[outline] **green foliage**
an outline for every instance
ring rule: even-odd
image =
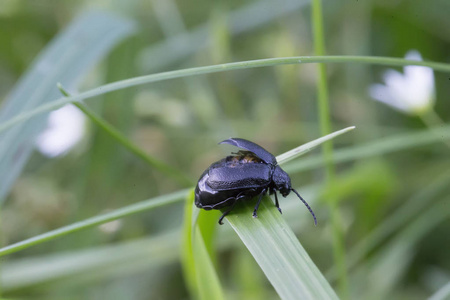
[[[0,198],[4,198],[0,215],[2,240],[0,272],[1,297],[5,299],[26,298],[64,299],[260,299],[336,298],[334,289],[342,299],[446,299],[449,294],[448,233],[450,116],[448,51],[450,44],[449,1],[437,0],[432,4],[419,0],[392,3],[388,1],[231,1],[219,3],[201,0],[195,6],[185,1],[43,1],[38,2],[6,1],[0,10]],[[255,141],[274,153],[294,149],[277,158],[292,178],[292,184],[314,209],[319,221],[317,228],[297,197],[280,198],[283,215],[278,213],[267,196],[262,203],[259,218],[251,218],[252,200],[235,208],[223,226],[217,226],[218,211],[199,211],[193,204],[192,186],[206,166],[228,154],[216,143],[233,135]],[[407,64],[434,68],[435,102],[424,115],[403,114],[369,98],[369,86],[385,83],[387,68],[401,71]],[[68,103],[74,103],[87,115],[89,124],[84,139],[66,155],[51,159],[31,150],[38,132],[43,128],[47,113]],[[355,125],[358,129],[329,143],[324,154],[314,151],[300,159],[293,159],[312,146],[323,133]],[[424,61],[413,61],[402,58],[411,48],[420,51]],[[56,85],[60,81],[73,95],[61,95]],[[87,36],[73,37],[72,24]],[[101,11],[87,13],[89,6]]]

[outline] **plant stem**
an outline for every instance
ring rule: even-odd
[[[444,122],[434,110],[430,109],[424,113],[419,115],[421,119],[424,123],[429,129],[440,127],[444,127],[446,125]],[[450,140],[448,137],[442,136],[440,137],[439,137],[446,146],[450,148]]]
[[[327,201],[330,209],[333,242],[333,249],[334,261],[339,272],[338,289],[342,298],[349,299],[348,288],[348,284],[346,268],[345,252],[342,225],[337,199],[328,197]],[[318,65],[318,75],[319,75],[317,88],[318,98],[319,119],[321,131],[321,135],[325,135],[331,133],[331,122],[330,118],[326,68],[324,63]],[[325,55],[325,45],[323,25],[322,5],[321,0],[312,0],[312,23],[314,42],[315,54],[319,56]],[[326,172],[326,183],[329,187],[333,184],[335,173],[333,158],[333,145],[331,140],[323,144],[323,157],[325,162]]]
[[[154,74],[142,76],[110,83],[70,97],[63,97],[29,111],[23,112],[0,124],[0,133],[15,125],[27,120],[36,115],[42,114],[60,107],[66,104],[91,98],[114,91],[148,83],[190,76],[242,69],[273,66],[289,64],[316,63],[357,63],[374,64],[390,66],[403,66],[412,65],[429,67],[435,70],[450,73],[450,64],[433,62],[406,60],[401,58],[362,56],[300,56],[296,57],[273,58],[239,62],[208,66],[185,69]]]
[[[73,104],[78,108],[96,124],[118,142],[130,151],[145,162],[159,171],[176,180],[180,184],[184,187],[189,187],[194,184],[188,177],[177,169],[147,154],[125,136],[116,129],[110,124],[99,116],[87,106],[80,102],[74,102]],[[70,98],[70,94],[63,88],[61,84],[58,84],[58,87],[62,94]]]
[[[164,195],[139,202],[104,214],[93,217],[47,232],[8,246],[0,248],[0,257],[9,254],[14,253],[18,251],[62,236],[85,229],[90,228],[134,214],[142,212],[166,205],[183,201],[188,193],[192,189],[185,189],[169,194]]]

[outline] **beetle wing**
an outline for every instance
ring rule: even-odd
[[[262,147],[250,141],[244,139],[238,138],[231,138],[218,143],[221,144],[229,144],[249,151],[253,153],[260,158],[260,159],[269,164],[276,165],[277,163],[276,159],[275,159],[274,155],[273,155]]]
[[[209,176],[207,184],[209,185],[211,189],[218,191],[257,188],[266,186],[270,183],[271,177],[271,169],[269,165],[262,163],[245,163],[247,164],[223,165],[212,166],[209,171]]]

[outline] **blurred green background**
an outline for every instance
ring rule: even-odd
[[[419,117],[402,113],[372,99],[367,91],[372,84],[381,83],[387,67],[357,64],[331,64],[327,66],[333,131],[355,124],[357,129],[335,140],[337,176],[332,186],[325,186],[320,150],[286,165],[294,186],[312,205],[319,220],[319,226],[314,229],[299,200],[282,199],[283,214],[314,261],[331,283],[335,283],[328,211],[325,199],[331,194],[338,201],[343,220],[351,299],[425,299],[450,281],[450,201],[449,140],[450,102],[450,74],[434,72],[436,96],[434,111],[443,123],[428,123]],[[223,63],[275,57],[314,55],[310,21],[311,7],[309,1],[176,1],[172,0],[86,1],[23,1],[3,0],[0,9],[0,101],[5,101],[21,76],[30,70],[37,56],[66,28],[79,17],[93,12],[93,21],[104,15],[115,15],[113,24],[132,28],[107,46],[70,85],[71,92],[82,91],[115,81],[158,72]],[[228,154],[229,148],[218,146],[218,142],[233,136],[252,140],[277,155],[320,136],[316,97],[316,64],[304,64],[242,70],[170,80],[125,89],[88,100],[86,104],[152,156],[173,166],[195,182],[209,164]],[[13,298],[51,299],[189,299],[182,277],[178,249],[184,207],[181,202],[57,239],[2,258],[0,283],[3,296]],[[84,138],[65,155],[49,158],[36,151],[27,157],[16,180],[5,166],[0,172],[16,181],[6,191],[0,214],[2,246],[8,245],[50,230],[146,199],[185,188],[169,177],[143,163],[87,119]],[[450,63],[450,2],[446,0],[370,1],[324,1],[324,28],[327,53],[331,55],[361,55],[403,57],[410,49],[417,49],[425,60]],[[278,296],[227,224],[217,229],[218,268],[222,283],[230,299],[273,299]],[[68,40],[63,42],[68,52],[81,43]],[[49,101],[59,98],[55,83],[62,81],[57,78],[48,84],[56,89]],[[37,133],[23,133],[24,140],[33,140]],[[76,64],[62,72],[69,73],[78,68]],[[91,24],[85,23],[83,29],[89,32]]]

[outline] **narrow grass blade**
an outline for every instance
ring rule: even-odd
[[[235,209],[232,214],[226,216],[228,221],[251,253],[279,295],[283,299],[339,299],[329,284],[313,262],[281,215],[273,205],[268,197],[262,201],[258,214],[258,218],[251,218],[255,201],[248,201],[244,202]]]
[[[201,211],[194,206],[194,193],[191,192],[185,204],[185,213],[183,233],[182,253],[181,254],[183,266],[183,270],[186,284],[193,298],[206,299],[225,299],[223,291],[220,284],[219,278],[212,261],[211,256],[197,221],[199,214],[205,213],[205,211]]]
[[[194,184],[186,175],[177,169],[147,154],[124,135],[105,120],[98,115],[87,106],[82,103],[75,102],[73,104],[85,114],[89,119],[106,132],[120,144],[126,148],[135,155],[140,158],[149,165],[164,174],[172,178],[184,187],[188,187]],[[64,96],[69,97],[70,95],[59,82],[58,84],[58,88]]]
[[[437,226],[450,218],[450,210],[448,209],[450,202],[450,198],[447,197],[424,210],[417,218],[412,221],[388,243],[380,248],[372,258],[363,266],[358,270],[352,274],[354,277],[355,289],[359,288],[361,293],[358,298],[364,295],[375,295],[380,299],[384,299],[388,298],[393,288],[398,285],[408,268],[414,257],[417,248],[416,245],[432,231]],[[391,267],[395,264],[395,268]]]
[[[277,155],[277,160],[278,164],[282,164],[287,162],[295,158],[308,152],[314,148],[315,147],[321,144],[338,136],[354,129],[355,129],[355,126],[352,126],[332,133],[322,137],[315,140],[302,145],[289,151],[278,156]]]
[[[244,201],[239,208],[235,209],[231,215],[227,216],[228,221],[252,254],[282,299],[339,299],[325,278],[312,261],[278,211],[272,204],[268,206],[271,201],[266,200],[258,212],[258,218],[251,218],[254,207],[253,201]],[[349,127],[325,136],[291,150],[277,157],[278,163],[283,163],[307,152],[316,146],[339,135],[354,129],[356,127]]]
[[[59,93],[56,87],[58,81],[69,87],[75,86],[79,79],[103,56],[117,43],[130,34],[133,29],[133,24],[125,20],[112,15],[101,12],[89,12],[82,15],[52,41],[48,47],[38,56],[29,70],[19,81],[6,99],[0,112],[0,123],[6,122],[15,116],[27,111],[33,110],[58,97]],[[0,134],[0,201],[4,198],[28,159],[34,148],[35,137],[46,125],[46,114],[23,123],[18,126]]]
[[[181,253],[181,257],[182,269],[186,286],[193,299],[198,297],[197,288],[197,283],[195,262],[193,250],[193,229],[195,226],[193,212],[196,211],[193,206],[194,202],[194,191],[191,191],[189,195],[186,199],[185,207],[184,211],[183,230]]]
[[[68,234],[99,225],[131,215],[180,201],[183,200],[189,190],[182,190],[177,192],[153,198],[140,202],[115,210],[111,212],[90,218],[72,224],[28,239],[2,248],[0,250],[0,256],[2,256],[16,252],[27,248]]]
[[[87,249],[78,249],[68,252],[47,254],[34,257],[28,257],[5,261],[2,265],[0,276],[0,282],[3,292],[9,292],[44,284],[48,286],[55,283],[81,281],[90,283],[110,279],[151,269],[158,271],[157,267],[165,265],[169,262],[175,262],[178,252],[180,232],[177,230],[155,236],[148,237],[143,239]]]
[[[215,299],[220,300],[225,299],[224,295],[219,279],[217,272],[215,269],[199,228],[196,226],[193,238],[193,251],[196,269],[196,281],[199,298],[204,300]]]
[[[450,282],[449,282],[443,286],[435,293],[430,297],[429,296],[428,300],[446,300],[450,299]]]
[[[146,239],[128,243],[104,246],[92,249],[67,252],[61,254],[53,253],[41,256],[10,259],[0,268],[0,284],[5,291],[28,288],[37,284],[45,284],[49,286],[57,280],[62,283],[79,278],[82,273],[88,282],[112,278],[123,273],[125,269],[128,274],[158,265],[172,265],[179,259],[181,235],[186,233],[170,232]],[[224,225],[220,227],[220,239],[216,241],[218,250],[225,251],[236,248],[240,242],[232,228]],[[288,197],[283,202],[284,216],[290,225],[294,224],[295,228],[307,225],[300,220],[298,214],[292,212],[298,209],[298,198]],[[259,287],[258,292],[251,294],[258,299],[257,295],[265,293],[255,281],[265,282],[264,274],[260,273],[252,279],[240,280],[240,276],[235,278],[245,289],[249,288],[248,281]],[[212,216],[213,225],[217,228],[216,224],[221,212],[208,211],[203,216]],[[309,187],[303,187],[302,194],[307,193],[309,201],[314,200]],[[195,212],[201,213],[200,209],[194,208],[192,219],[198,218]],[[179,202],[185,199],[189,192],[180,197]],[[250,254],[246,252],[245,259],[252,259]],[[183,226],[183,230],[187,228],[192,233],[190,226]],[[256,265],[256,271],[260,270],[256,263],[249,262]],[[189,205],[190,212],[195,206]],[[206,236],[204,244],[208,244]],[[137,258],[130,261],[131,256]],[[305,210],[302,215],[307,217]],[[154,261],[152,258],[155,252]]]
[[[352,63],[375,64],[391,66],[401,66],[412,65],[429,67],[437,71],[450,72],[450,64],[434,62],[407,60],[399,58],[362,56],[301,56],[297,57],[293,57],[273,58],[239,62],[178,70],[137,77],[107,84],[71,97],[61,98],[18,114],[4,122],[0,122],[0,133],[35,116],[51,111],[65,104],[91,98],[114,91],[143,84],[184,77],[201,75],[234,70],[256,68],[281,65],[312,63]]]
[[[139,59],[139,64],[145,72],[159,70],[166,68],[171,64],[195,53],[208,46],[211,41],[210,36],[210,25],[208,22],[187,31],[170,37],[161,42],[146,49]],[[265,25],[272,21],[285,15],[297,13],[302,8],[308,5],[310,1],[300,0],[282,0],[275,2],[268,0],[253,2],[238,8],[228,14],[226,23],[229,24],[229,29],[232,36],[239,35]]]
[[[353,146],[345,149],[336,149],[333,154],[333,162],[338,163],[352,161],[382,154],[389,153],[438,142],[450,138],[450,125],[414,132],[407,132],[387,137],[373,142],[369,142],[365,144]],[[304,160],[292,162],[283,168],[288,173],[296,172],[313,169],[324,164],[322,155],[309,156],[308,160]]]
[[[358,263],[370,252],[378,245],[382,244],[384,240],[401,228],[412,222],[420,213],[426,209],[437,196],[449,186],[450,180],[450,172],[446,172],[440,176],[436,176],[435,180],[429,185],[424,187],[399,207],[377,227],[360,241],[351,249],[348,252],[347,262],[348,262],[347,268],[350,269]],[[326,274],[328,279],[332,281],[336,279],[336,270],[332,267]]]

